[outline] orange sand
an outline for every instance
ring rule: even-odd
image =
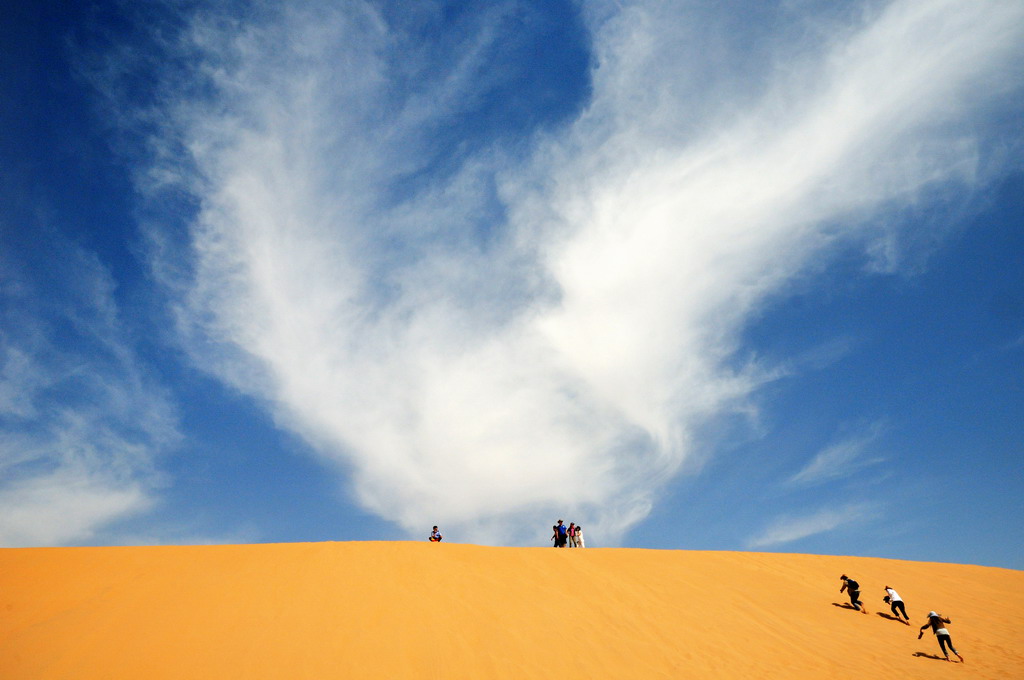
[[[1024,571],[863,558],[776,554],[605,549],[495,548],[454,544],[369,542],[232,546],[0,550],[0,678],[215,679],[434,678],[442,679],[639,678],[1024,678]],[[915,639],[929,608],[951,617],[950,632],[967,665],[945,663],[933,635]],[[842,571],[861,581],[869,616],[833,605],[847,600],[837,592]],[[906,601],[913,627],[881,617],[885,584],[893,585]]]

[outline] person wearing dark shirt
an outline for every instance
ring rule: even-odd
[[[962,664],[965,661],[953,646],[949,632],[945,625],[951,623],[950,619],[942,616],[932,610],[928,615],[928,621],[920,628],[918,639],[922,639],[923,633],[927,628],[931,627],[940,645],[940,648],[945,656],[946,660],[950,661],[947,649],[955,654]]]
[[[568,535],[567,534],[567,527],[564,525],[563,520],[559,519],[553,529],[553,533],[554,547],[558,548],[562,548],[566,547]]]
[[[841,577],[842,584],[840,592],[847,591],[853,608],[864,613],[868,613],[862,601],[860,601],[860,587],[857,581],[844,574]]]

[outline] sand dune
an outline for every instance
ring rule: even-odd
[[[604,549],[496,548],[454,544],[369,542],[230,546],[0,550],[0,678],[104,678],[441,678],[859,678],[1024,678],[1024,636],[1019,616],[1024,607],[1024,572],[994,568],[862,558],[775,554]],[[952,617],[951,634],[967,664],[945,663],[930,632],[919,642],[915,636],[929,608]],[[869,615],[841,607],[838,576],[844,571],[861,581]],[[906,600],[913,628],[883,617],[882,586],[892,584]]]

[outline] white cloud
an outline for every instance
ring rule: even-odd
[[[865,433],[831,444],[819,452],[798,472],[790,479],[790,483],[812,484],[845,477],[866,466],[882,462],[882,458],[875,457],[868,459],[862,458],[865,451],[882,433],[883,423],[875,423]]]
[[[162,391],[140,366],[118,318],[110,278],[97,259],[56,239],[45,243],[60,266],[34,282],[30,271],[3,260],[1,279],[18,283],[4,288],[0,300],[0,450],[0,546],[66,545],[87,542],[112,522],[144,511],[151,506],[160,479],[154,460],[178,440],[175,418]]]
[[[97,530],[115,520],[141,512],[150,506],[152,500],[140,485],[102,477],[102,473],[86,469],[62,467],[52,473],[32,476],[0,489],[0,545],[25,547],[65,545],[83,542],[94,536]]]
[[[731,367],[739,331],[764,299],[838,243],[863,242],[895,263],[891,231],[873,227],[874,214],[980,183],[979,160],[987,141],[977,129],[989,106],[1003,105],[1008,87],[1018,88],[1024,6],[1019,3],[915,2],[895,3],[799,50],[790,46],[746,77],[740,64],[703,56],[705,26],[683,6],[641,2],[593,9],[593,98],[573,126],[538,139],[530,158],[495,142],[431,184],[407,179],[431,171],[430,134],[468,112],[481,73],[479,45],[502,26],[488,18],[464,42],[464,59],[447,71],[442,59],[415,46],[421,69],[408,66],[402,52],[416,36],[395,34],[368,4],[285,12],[250,24],[196,20],[188,53],[209,80],[212,101],[170,90],[165,134],[181,141],[191,156],[159,176],[182,176],[202,206],[191,228],[188,275],[175,281],[183,332],[196,362],[266,402],[278,419],[349,470],[355,495],[364,506],[414,532],[438,522],[480,542],[527,541],[555,515],[573,515],[610,543],[646,515],[659,489],[691,455],[695,426],[743,401],[770,372],[766,367]],[[482,185],[495,180],[508,215],[481,245],[474,220],[486,213]],[[729,46],[730,35],[720,25],[714,38]],[[744,51],[737,40],[724,56]]]
[[[778,518],[762,532],[746,542],[749,548],[764,548],[792,542],[818,534],[827,532],[868,519],[876,513],[876,509],[871,505],[863,504],[852,504],[839,509],[826,509],[807,516]]]

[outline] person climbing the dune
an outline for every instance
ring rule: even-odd
[[[964,663],[964,659],[953,646],[949,632],[945,625],[951,623],[950,619],[942,616],[932,610],[928,615],[928,620],[921,628],[917,639],[921,639],[925,630],[929,627],[931,627],[939,643],[947,662],[950,661],[947,649],[952,652],[957,656],[961,663]]]
[[[845,590],[847,591],[853,608],[864,613],[868,613],[862,601],[860,601],[860,586],[857,581],[844,574],[840,576],[842,583],[840,594]]]
[[[885,588],[886,594],[883,599],[890,607],[893,615],[907,625],[910,625],[908,616],[902,599],[896,591],[886,584]],[[902,620],[899,613],[902,613]]]

